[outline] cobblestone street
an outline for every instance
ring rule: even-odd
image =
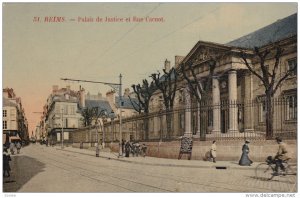
[[[12,174],[11,178],[4,178],[4,192],[296,192],[295,178],[287,177],[280,177],[276,178],[271,181],[262,181],[255,178],[255,167],[257,163],[250,167],[239,167],[236,162],[219,162],[215,163],[193,160],[191,161],[185,160],[163,159],[148,157],[117,158],[117,153],[100,152],[100,157],[96,159],[94,151],[66,147],[62,150],[58,147],[49,147],[38,145],[31,145],[22,149],[20,155],[14,155],[11,162]]]

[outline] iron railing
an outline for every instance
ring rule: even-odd
[[[192,104],[191,108],[187,108],[183,105],[174,107],[172,111],[158,110],[145,115],[144,114],[122,119],[122,139],[140,140],[144,141],[148,130],[148,141],[155,141],[160,140],[164,141],[173,140],[185,134],[185,127],[186,123],[185,116],[191,114],[190,124],[192,133],[194,138],[202,140],[237,140],[252,139],[263,140],[266,138],[265,107],[265,100],[237,101],[227,101],[223,100],[218,104],[212,104],[212,101],[204,101],[199,104]],[[285,139],[297,139],[297,105],[286,98],[277,98],[272,100],[273,114],[273,136],[280,136]],[[119,138],[119,119],[105,124],[106,141],[117,141]],[[219,125],[218,130],[214,130],[217,124],[214,124],[214,114],[219,115]],[[171,119],[171,131],[167,131],[167,119],[168,115]],[[235,130],[230,130],[230,125],[235,125]]]

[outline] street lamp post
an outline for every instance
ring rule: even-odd
[[[98,121],[97,119],[95,123],[96,129],[96,157],[99,157],[99,148],[98,133],[98,129],[99,123],[98,125]]]
[[[119,85],[120,83],[119,94],[119,103],[120,115],[119,113],[120,119],[119,118],[120,123],[119,126],[120,126],[119,131],[119,155],[118,157],[122,156],[122,75],[120,74],[120,81]]]
[[[102,126],[102,132],[104,133],[102,134],[102,148],[105,148],[105,127],[104,127],[104,122],[103,122],[103,126]],[[103,120],[102,120],[103,121]]]
[[[162,124],[163,119],[162,121],[163,115],[163,111],[161,108],[160,113],[160,142],[162,142],[163,136],[163,122]]]
[[[102,119],[107,117],[108,115],[107,116],[107,111],[108,110],[104,109],[99,112],[98,113],[99,107],[97,107],[94,109],[97,116],[96,116],[95,120],[96,136],[96,157],[99,157],[99,140],[98,133],[99,125],[102,129],[103,135],[102,145],[104,146],[105,140],[104,141],[105,136],[104,131],[104,126],[101,126],[101,122],[99,123],[98,119],[100,118]],[[103,123],[103,120],[102,121]]]
[[[63,113],[64,109],[62,107],[61,120],[62,118],[61,123],[61,149],[65,148],[64,147],[64,138],[63,123]]]
[[[111,127],[112,137],[112,141],[115,141],[116,137],[115,138],[114,125],[114,117],[112,117],[111,120],[111,125],[112,129]]]

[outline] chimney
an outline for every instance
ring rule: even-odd
[[[80,99],[79,97],[80,105],[83,109],[85,106],[85,89],[80,87],[80,97],[79,95]]]
[[[102,95],[99,91],[98,93],[98,100],[101,100],[102,99]]]
[[[106,93],[106,97],[110,105],[113,106],[115,105],[115,92],[112,90]]]
[[[128,97],[130,94],[130,89],[128,88],[126,88],[124,92],[124,97]]]
[[[165,63],[165,68],[164,68],[166,72],[169,72],[170,70],[170,60],[169,62],[166,58]]]
[[[180,63],[181,63],[185,56],[180,56],[176,55],[175,58],[175,68],[177,68]]]
[[[55,93],[58,91],[58,85],[53,85],[53,87],[52,92]]]

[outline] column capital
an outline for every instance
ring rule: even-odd
[[[219,75],[213,75],[212,78],[215,79],[219,80]]]
[[[234,69],[232,69],[228,71],[229,74],[233,74],[238,72]]]

